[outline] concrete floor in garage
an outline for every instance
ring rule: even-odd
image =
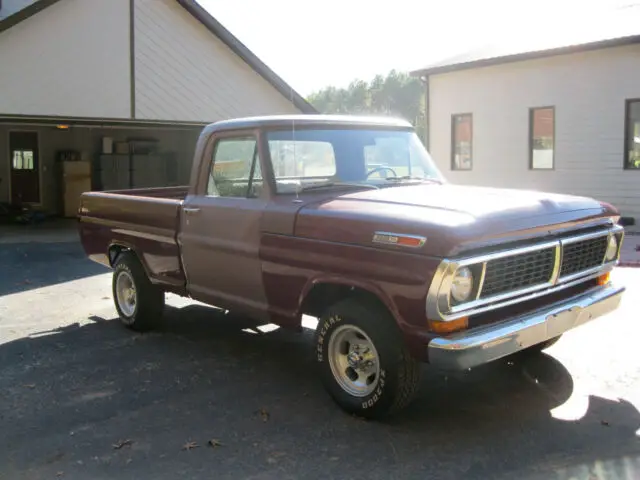
[[[166,319],[159,331],[143,335],[130,333],[119,325],[111,299],[109,271],[86,260],[70,225],[29,241],[27,230],[0,235],[0,479],[63,478],[69,479],[288,478],[578,479],[640,479],[640,323],[635,302],[640,294],[640,269],[618,268],[613,278],[629,287],[620,310],[569,334],[537,359],[501,361],[463,374],[444,376],[425,367],[420,392],[415,402],[401,415],[383,423],[361,421],[342,413],[324,393],[313,371],[311,329],[299,334],[277,330],[265,333],[249,322],[225,317],[221,312],[177,297],[169,297]],[[188,442],[197,442],[198,448],[182,450]],[[213,448],[206,443],[213,438],[221,444]]]

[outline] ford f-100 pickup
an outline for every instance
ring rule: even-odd
[[[284,327],[300,328],[303,314],[319,318],[313,349],[320,377],[328,393],[345,411],[370,418],[380,418],[408,405],[418,386],[421,361],[444,370],[464,370],[524,351],[534,354],[554,343],[563,333],[618,308],[624,288],[611,283],[610,273],[618,261],[623,235],[616,208],[589,198],[537,192],[452,185],[445,180],[409,123],[400,120],[343,116],[303,115],[244,118],[218,122],[205,127],[198,139],[189,186],[83,193],[79,213],[79,233],[88,257],[113,269],[112,287],[115,306],[123,324],[139,332],[155,327],[163,312],[166,291]]]

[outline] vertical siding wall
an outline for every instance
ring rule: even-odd
[[[623,171],[624,152],[625,98],[640,98],[640,46],[626,46],[597,51],[508,64],[437,75],[430,78],[430,150],[439,166],[450,181],[455,183],[531,189],[590,196],[612,203],[621,209],[623,215],[640,217],[640,171]],[[555,171],[529,171],[529,107],[555,106]],[[451,171],[451,114],[473,113],[473,169],[469,171]]]
[[[274,88],[174,0],[135,0],[135,99],[137,119],[155,119],[211,122],[231,117],[251,115],[285,113],[298,113],[294,106]]]
[[[0,34],[0,115],[7,114],[126,118],[130,116],[129,20],[129,0],[63,0]]]

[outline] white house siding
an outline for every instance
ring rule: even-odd
[[[455,183],[531,189],[590,196],[615,204],[625,216],[640,217],[640,171],[623,170],[624,148],[625,99],[640,98],[640,46],[633,45],[441,74],[430,77],[430,151],[450,181]],[[555,106],[555,171],[529,171],[529,107]],[[471,171],[451,171],[451,114],[473,113],[473,167]]]
[[[0,3],[2,3],[2,7],[0,9],[0,20],[1,20],[13,14],[35,2],[37,0],[2,0]]]
[[[221,41],[174,0],[135,0],[135,88],[136,118],[210,122],[238,116],[284,113],[299,113],[293,104],[235,54]]]
[[[0,115],[10,114],[126,118],[130,117],[129,0],[62,0],[0,34]]]

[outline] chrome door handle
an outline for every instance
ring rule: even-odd
[[[200,208],[194,207],[184,207],[183,210],[185,214],[193,214],[198,213],[200,212]]]

